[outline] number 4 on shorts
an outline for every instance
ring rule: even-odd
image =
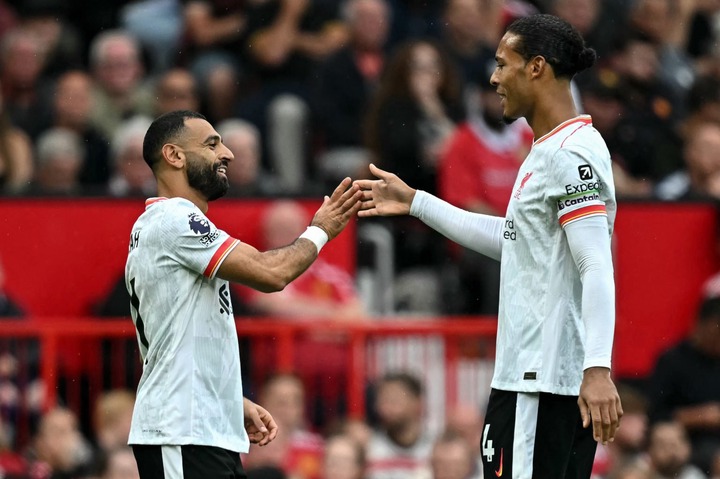
[[[494,454],[493,441],[488,439],[488,433],[491,425],[487,424],[484,429],[482,440],[482,449],[481,454],[486,457],[487,463],[491,463]]]

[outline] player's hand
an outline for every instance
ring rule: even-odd
[[[338,186],[334,191],[330,197],[326,196],[323,203],[314,216],[311,225],[319,227],[325,231],[329,239],[336,237],[347,225],[350,219],[356,215],[360,207],[360,199],[362,194],[358,186],[352,184],[352,180],[347,176]]]
[[[598,443],[606,444],[613,441],[623,413],[621,402],[615,386],[610,377],[610,372],[609,368],[595,367],[585,370],[578,400],[583,425],[584,429],[592,424],[594,438]]]
[[[408,215],[416,190],[410,187],[395,174],[385,171],[371,164],[370,171],[379,180],[357,180],[353,183],[362,190],[362,201],[358,216],[363,217]]]
[[[278,426],[268,411],[246,398],[243,398],[244,416],[245,428],[248,434],[250,442],[257,445],[262,446],[266,445],[276,438],[278,430]]]

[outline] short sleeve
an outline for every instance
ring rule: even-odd
[[[168,209],[163,218],[160,237],[163,248],[167,251],[168,256],[180,264],[197,273],[209,278],[214,278],[220,266],[230,252],[239,244],[239,240],[232,238],[224,231],[216,228],[214,224],[196,207],[184,204],[180,204]]]
[[[557,216],[559,223],[562,228],[575,221],[592,216],[607,216],[607,210],[605,197],[612,182],[612,178],[606,178],[606,169],[590,151],[584,148],[576,146],[572,148],[560,148],[553,158],[553,169],[549,183],[548,193],[551,199],[557,206]]]

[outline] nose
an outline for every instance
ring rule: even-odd
[[[499,83],[497,79],[496,73],[496,69],[491,76],[490,80],[489,82],[492,86],[497,87]]]
[[[221,148],[219,152],[218,159],[226,161],[231,163],[234,159],[234,155],[230,149],[223,143],[221,143]]]

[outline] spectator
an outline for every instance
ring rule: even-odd
[[[433,192],[437,190],[438,163],[456,127],[463,115],[461,85],[454,64],[434,43],[423,40],[406,42],[392,55],[377,91],[371,100],[365,122],[366,144],[375,163],[401,175],[421,189]],[[384,222],[392,231],[394,243],[396,274],[394,287],[396,303],[394,310],[407,313],[440,314],[440,273],[446,258],[445,243],[437,241],[431,230],[414,217],[391,218]]]
[[[61,0],[28,0],[20,3],[18,10],[21,22],[21,26],[33,35],[40,41],[44,54],[44,60],[41,75],[44,79],[53,80],[62,73],[70,69],[76,69],[82,67],[82,46],[78,32],[72,24],[68,21],[66,8]]]
[[[261,152],[262,144],[259,130],[252,123],[238,119],[227,119],[218,124],[217,130],[226,146],[232,151],[235,157],[232,166],[228,169],[227,174],[230,185],[229,194],[246,197],[251,196],[266,196],[277,195],[282,191],[277,179],[262,168],[261,163]]]
[[[156,191],[156,182],[151,170],[143,158],[143,142],[145,134],[152,121],[148,118],[143,116],[135,116],[125,122],[120,126],[112,140],[111,149],[113,173],[108,185],[108,190],[112,196],[137,196],[148,197],[154,195]]]
[[[120,30],[110,30],[102,33],[95,37],[90,47],[90,64],[96,83],[94,94],[92,121],[105,137],[110,138],[114,136],[122,121],[137,114],[150,114],[152,102],[149,93],[142,83],[144,72],[139,44],[132,36]]]
[[[327,318],[338,320],[345,320],[361,318],[365,315],[365,310],[355,290],[353,278],[346,272],[326,262],[320,256],[294,283],[289,285],[282,291],[268,295],[260,293],[255,294],[250,303],[256,310],[269,315],[300,317],[316,319]],[[306,227],[310,218],[308,213],[297,203],[288,200],[275,202],[265,211],[262,223],[263,244],[267,250],[274,249],[290,244]],[[329,359],[323,356],[322,363],[328,363]]]
[[[461,405],[449,411],[446,420],[446,433],[460,435],[471,449],[473,466],[471,472],[467,477],[470,479],[482,479],[481,445],[483,426],[483,417],[479,414],[477,406],[465,405]]]
[[[650,468],[653,473],[653,479],[668,479],[672,478],[683,479],[706,479],[707,477],[701,470],[689,463],[691,452],[691,446],[684,428],[678,423],[670,421],[668,422],[659,422],[653,425],[649,434],[648,455]]]
[[[430,463],[433,479],[469,479],[476,476],[479,472],[475,467],[476,459],[473,454],[473,450],[471,446],[461,434],[451,430],[442,434],[435,442],[433,446],[430,458]],[[503,472],[499,471],[498,478]]]
[[[646,464],[633,464],[626,466],[619,470],[613,479],[654,479],[651,472],[649,468]]]
[[[367,152],[363,147],[362,130],[361,125],[369,99],[376,88],[386,60],[385,49],[390,21],[390,9],[386,0],[351,0],[345,6],[345,19],[351,36],[348,44],[321,64],[315,86],[315,110],[324,150],[317,159],[319,173],[323,179],[332,182],[345,176],[358,177],[361,168],[366,168],[369,160]]]
[[[686,115],[680,126],[680,133],[682,138],[686,139],[691,131],[699,124],[710,122],[720,124],[720,77],[707,75],[698,77],[688,93],[686,105]]]
[[[82,190],[79,178],[84,159],[84,153],[82,139],[73,131],[63,128],[53,128],[46,131],[38,138],[37,147],[37,169],[34,186],[34,191],[41,194],[56,195],[78,195]]]
[[[323,459],[321,479],[364,479],[365,475],[365,451],[362,445],[349,435],[337,435],[330,438],[326,441]]]
[[[301,379],[293,374],[281,373],[270,376],[261,388],[259,398],[276,420],[279,429],[283,431],[273,442],[262,448],[252,446],[245,462],[249,475],[252,469],[265,468],[281,468],[288,477],[299,479],[316,479],[320,477],[324,444],[321,436],[309,430],[306,414],[305,389]]]
[[[474,0],[450,0],[446,2],[442,18],[444,26],[443,31],[443,45],[460,69],[464,84],[479,82],[490,82],[487,74],[488,64],[494,62],[495,51],[501,35],[497,25],[493,25],[495,18],[487,14],[489,9],[482,2]],[[494,36],[488,33],[494,31]],[[500,8],[496,12],[501,13]]]
[[[367,122],[368,145],[379,167],[396,172],[407,181],[426,191],[435,192],[437,164],[457,123],[462,117],[461,85],[454,66],[443,52],[433,43],[425,41],[413,41],[405,44],[393,55],[376,94],[373,99]]]
[[[682,99],[691,86],[695,75],[693,63],[687,52],[687,47],[698,2],[677,2],[666,0],[640,0],[634,2],[629,14],[629,24],[630,30],[640,34],[651,42],[656,53],[658,65],[657,70],[657,75],[670,89],[671,93],[675,99]]]
[[[391,373],[380,378],[376,385],[375,409],[378,419],[378,424],[367,447],[368,479],[410,479],[429,472],[429,459],[432,447],[432,440],[425,430],[423,414],[423,389],[420,380],[408,373]]]
[[[628,198],[649,198],[653,192],[653,183],[643,178],[635,178],[628,172],[623,162],[623,142],[621,138],[621,127],[623,118],[627,115],[627,111],[621,79],[616,73],[609,70],[604,70],[599,74],[586,76],[581,91],[581,97],[585,113],[591,116],[593,120],[593,126],[598,130],[605,140],[612,159],[613,178],[615,183],[616,195]]]
[[[612,41],[620,35],[627,22],[628,8],[624,0],[549,0],[549,12],[567,21],[576,28],[586,41],[587,46],[595,49],[601,59],[611,53],[613,46]]]
[[[135,398],[134,394],[126,390],[117,389],[106,392],[100,395],[96,401],[93,417],[94,430],[98,447],[107,454],[119,448],[127,445]]]
[[[621,164],[629,175],[638,180],[643,179],[652,185],[681,166],[681,142],[676,133],[675,126],[681,114],[679,99],[659,76],[659,56],[653,43],[644,37],[635,35],[621,38],[617,49],[608,60],[608,67],[598,69],[598,74],[602,76],[618,75],[626,108],[617,128],[616,141],[614,145],[613,159]]]
[[[3,96],[0,88],[0,194],[16,194],[28,188],[33,175],[32,145],[26,134],[21,130],[12,125],[3,100]]]
[[[710,472],[710,464],[714,455],[720,450],[720,298],[711,298],[703,301],[699,309],[694,327],[688,337],[662,354],[656,363],[649,386],[650,416],[652,422],[675,420],[688,432],[692,446],[692,462],[706,472]]]
[[[309,320],[331,320],[339,323],[365,318],[366,312],[354,284],[354,278],[347,272],[319,257],[303,274],[281,292],[264,294],[249,290],[248,304],[256,312],[271,316]],[[296,345],[294,363],[296,369],[313,393],[318,402],[312,404],[312,418],[315,425],[321,427],[342,413],[343,409],[348,363],[348,347],[344,336],[321,331],[317,331],[300,340]],[[261,226],[265,250],[275,249],[291,243],[306,227],[310,219],[309,214],[297,203],[289,200],[273,202],[264,213]],[[258,346],[253,345],[254,356],[267,354]],[[323,350],[323,355],[306,354],[314,350]]]
[[[185,25],[184,45],[182,49],[185,63],[199,81],[208,104],[208,114],[211,121],[219,121],[232,116],[232,109],[239,96],[238,85],[243,71],[241,54],[247,26],[246,4],[250,2],[219,0],[182,0]]]
[[[665,200],[696,199],[709,198],[720,199],[720,159],[716,154],[720,145],[720,123],[712,122],[707,122],[700,124],[696,124],[693,130],[687,132],[687,136],[683,149],[684,168],[668,176],[657,185],[656,193],[659,198]]]
[[[101,469],[98,479],[140,479],[134,455],[132,449],[126,445],[121,445],[107,452],[103,467]]]
[[[648,426],[647,401],[642,393],[629,386],[620,384],[617,389],[622,402],[623,412],[622,427],[618,429],[614,441],[610,443],[604,448],[598,448],[593,467],[593,474],[598,474],[604,477],[614,477],[627,467],[637,463],[642,459],[646,449]]]
[[[121,27],[132,35],[140,42],[148,60],[148,69],[151,75],[160,74],[175,65],[179,51],[183,50],[182,39],[184,25],[182,7],[179,0],[145,0],[139,1],[125,2],[119,12]]]
[[[244,42],[247,46],[245,53],[248,66],[249,88],[256,88],[238,106],[238,116],[247,119],[259,127],[266,141],[267,161],[263,162],[279,177],[288,192],[307,191],[309,175],[306,158],[308,147],[307,134],[309,115],[309,80],[318,64],[340,49],[347,42],[348,36],[346,28],[338,18],[337,5],[333,2],[326,2],[315,0],[265,0],[248,4],[248,25]]]
[[[451,137],[439,163],[439,190],[441,198],[463,209],[478,213],[504,216],[515,182],[520,165],[530,149],[533,139],[532,131],[524,120],[508,124],[503,121],[501,99],[489,81],[495,62],[485,66],[484,72],[473,81],[477,101],[473,103],[466,122],[461,123]],[[466,248],[456,247],[456,265],[458,281],[452,283],[452,300],[447,300],[449,314],[479,314],[494,315],[498,312],[500,263]]]
[[[71,130],[82,137],[84,148],[84,161],[80,175],[80,181],[84,187],[104,192],[110,175],[108,139],[103,136],[92,124],[91,115],[93,108],[93,98],[92,94],[93,80],[88,74],[81,70],[71,70],[61,74],[56,83],[53,107],[54,105],[53,126]]]
[[[32,440],[32,444],[26,455],[30,462],[30,476],[34,479],[59,479],[63,478],[74,479],[83,477],[89,470],[92,459],[92,451],[88,443],[79,430],[75,414],[68,409],[57,407],[47,412],[41,417],[37,431]]]
[[[154,114],[158,116],[172,111],[181,110],[199,111],[200,107],[200,100],[197,82],[188,70],[181,68],[173,68],[162,74],[155,85],[155,94],[156,100],[154,110]]]
[[[13,125],[23,130],[33,139],[39,134],[39,125],[47,124],[50,114],[49,92],[46,84],[42,82],[41,73],[45,63],[45,56],[44,46],[39,39],[28,30],[18,27],[5,35],[0,42],[0,80],[2,84],[3,110],[7,112]]]

